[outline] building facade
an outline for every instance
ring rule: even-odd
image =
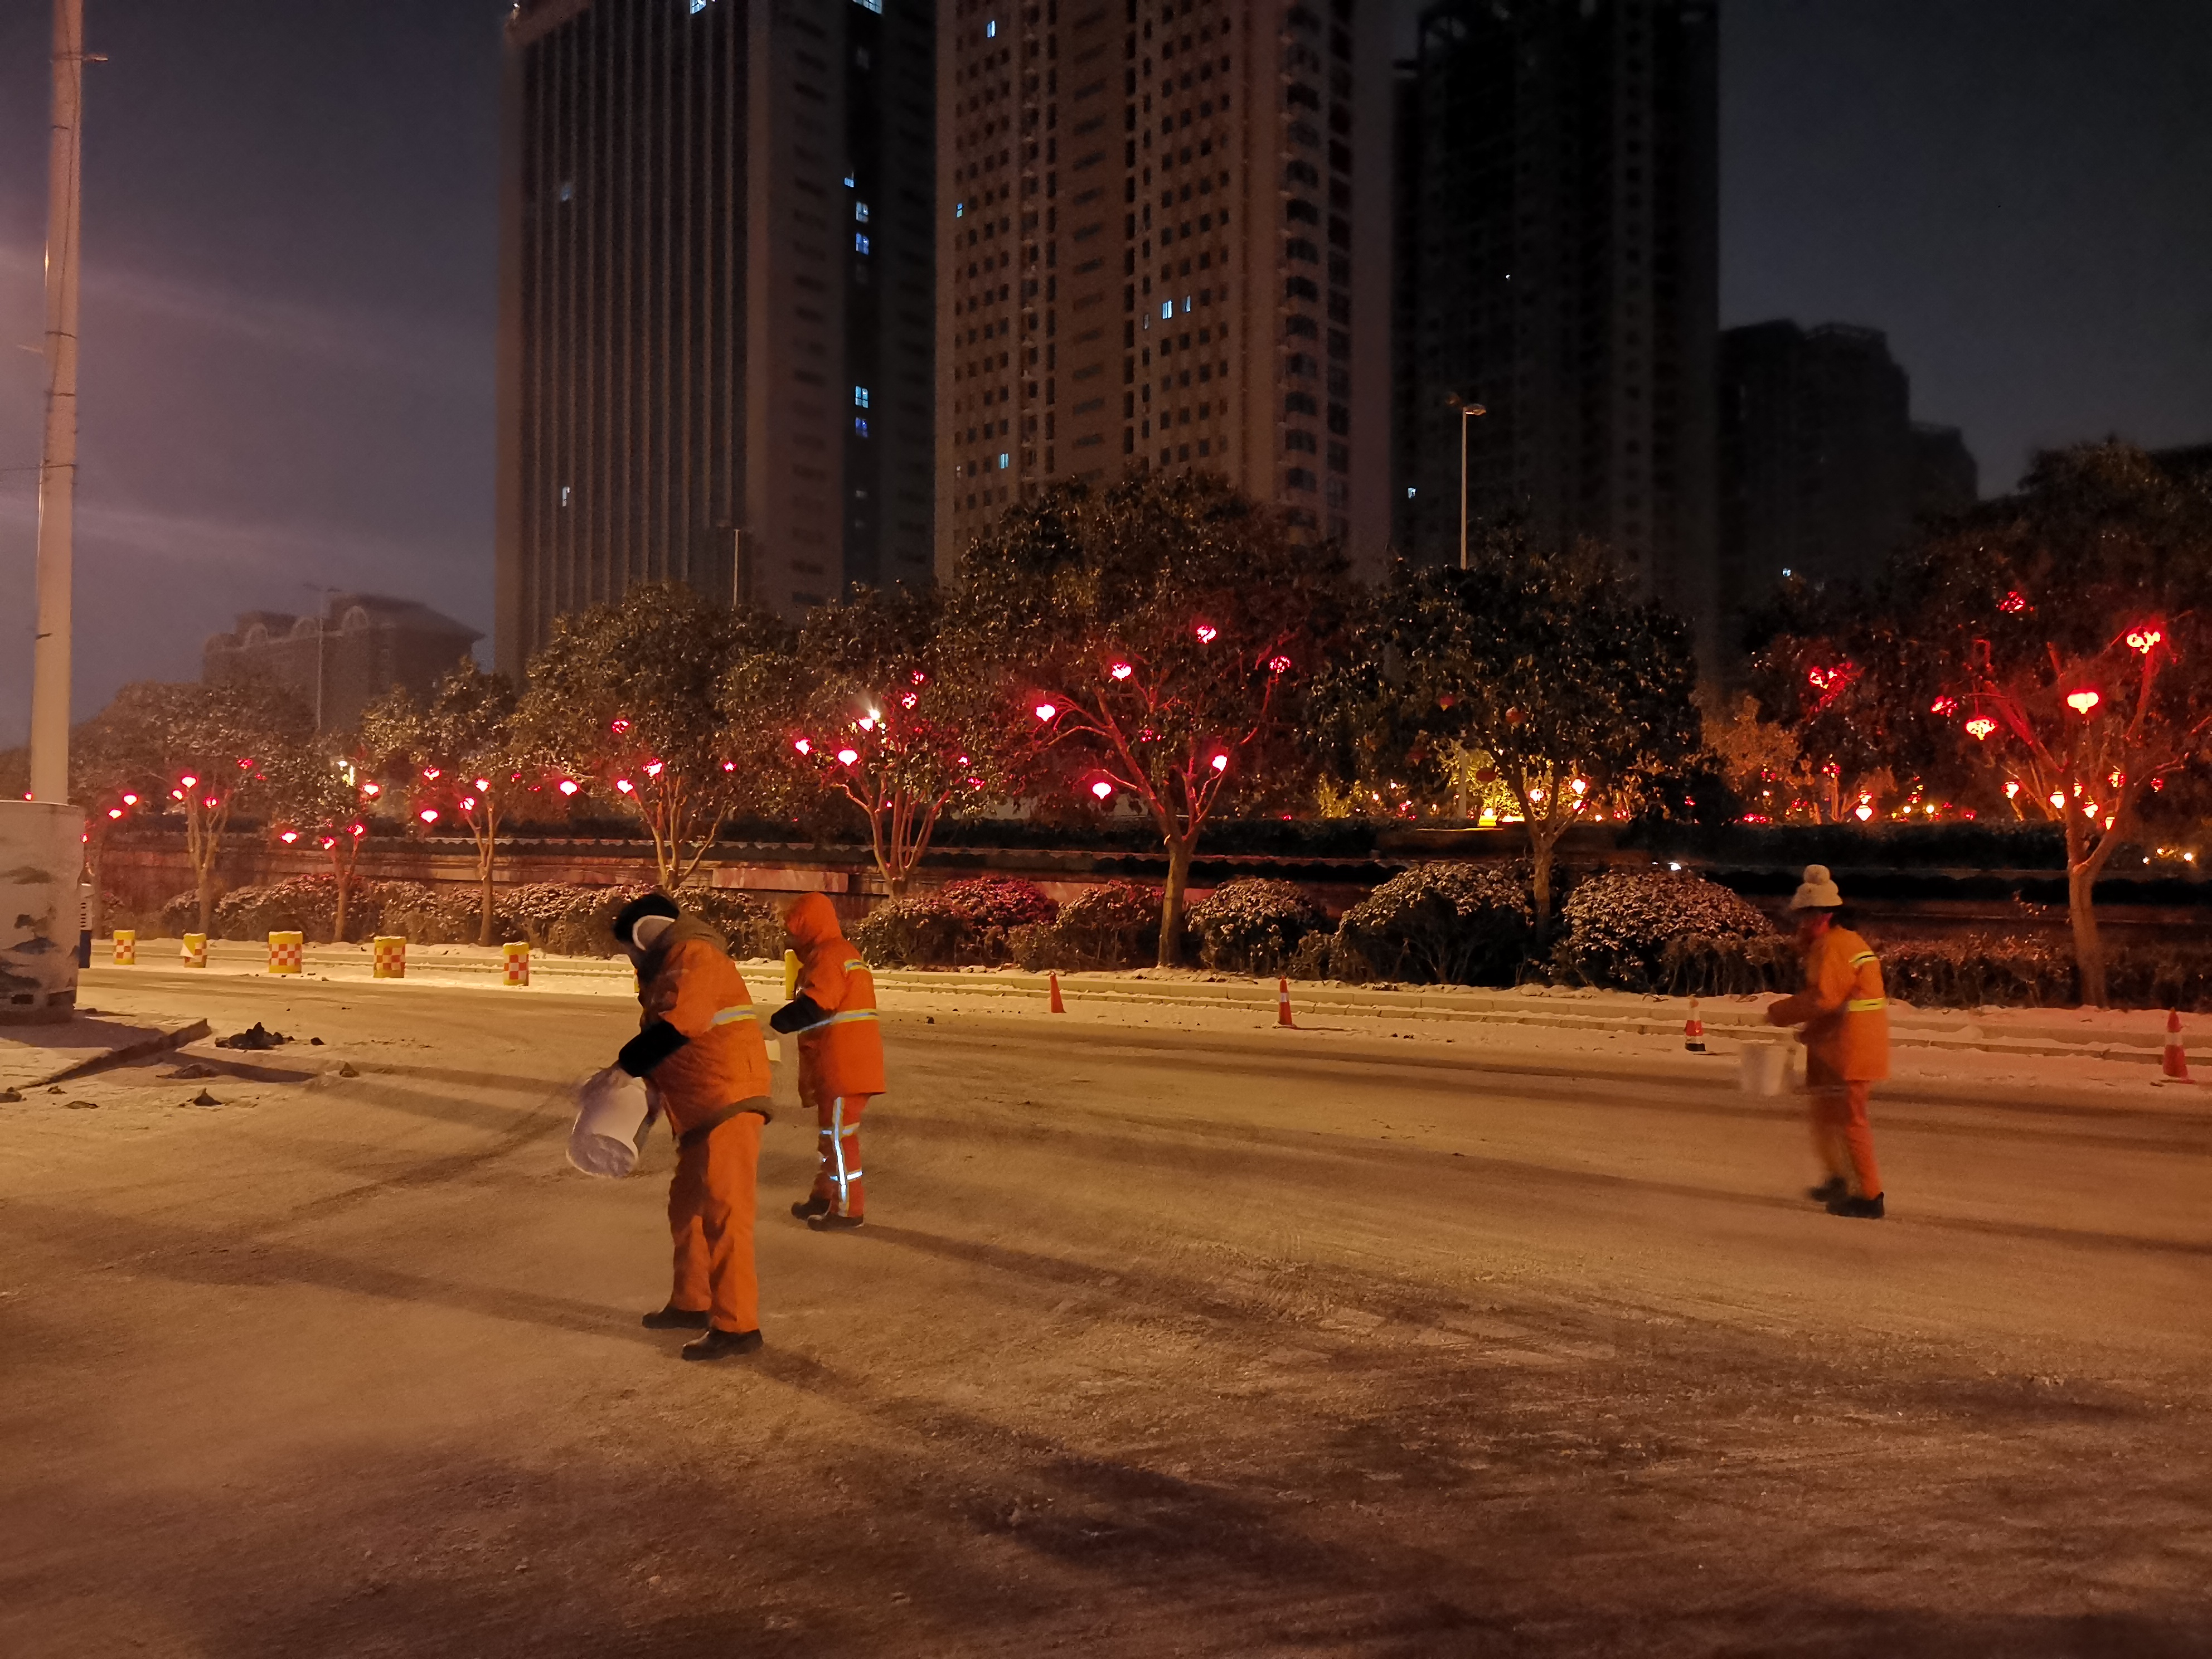
[[[517,673],[560,616],[617,597],[634,582],[677,579],[703,593],[794,615],[851,587],[927,582],[933,564],[935,0],[521,0],[508,20],[504,67],[497,659]]]
[[[1420,14],[1416,57],[1397,71],[1399,234],[1409,267],[1401,273],[1393,501],[1398,549],[1417,562],[1455,559],[1461,533],[1462,401],[1486,410],[1464,431],[1468,518],[1475,527],[1516,523],[1547,544],[1587,538],[1607,545],[1644,587],[1691,622],[1710,654],[1716,622],[1715,469],[1717,310],[1717,24],[1715,0],[1439,0]]]
[[[1958,429],[1913,422],[1909,379],[1880,331],[1837,323],[1807,328],[1781,319],[1726,331],[1722,349],[1722,576],[1735,610],[1758,605],[1790,576],[1817,583],[1869,580],[1922,517],[1963,510],[1978,497],[1978,468]]]
[[[1007,507],[1055,479],[1109,483],[1132,471],[1212,471],[1255,498],[1283,505],[1308,535],[1338,539],[1355,561],[1379,567],[1389,538],[1389,14],[1373,0],[940,0],[937,560],[940,576]]]
[[[331,594],[319,617],[265,611],[241,613],[233,631],[209,637],[203,649],[203,681],[211,684],[250,678],[269,679],[286,689],[316,718],[317,730],[350,730],[368,705],[396,688],[424,696],[472,653],[483,633],[416,602],[366,593]]]

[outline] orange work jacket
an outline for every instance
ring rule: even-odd
[[[768,1097],[772,1087],[764,1036],[745,983],[715,931],[688,916],[672,924],[638,966],[642,1029],[664,1020],[690,1040],[653,1068],[649,1080],[677,1136],[713,1121],[734,1104]]]
[[[786,923],[801,957],[798,992],[826,1012],[823,1020],[798,1032],[801,1087],[816,1098],[875,1096],[884,1091],[884,1059],[872,975],[865,961],[843,936],[833,905],[824,895],[811,892],[795,902]]]
[[[1853,931],[1832,926],[1815,940],[1805,957],[1804,989],[1772,1005],[1769,1016],[1773,1024],[1805,1026],[1800,1038],[1807,1048],[1807,1082],[1810,1086],[1884,1079],[1889,1075],[1889,1041],[1887,1002],[1878,960],[1865,939]]]

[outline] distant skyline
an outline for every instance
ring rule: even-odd
[[[88,0],[88,93],[76,717],[87,717],[128,678],[193,677],[202,641],[245,608],[308,610],[319,582],[392,592],[489,627],[498,31],[507,0],[386,0],[369,9],[325,0]],[[2196,0],[1723,0],[1723,324],[1785,317],[1879,327],[1912,378],[1916,416],[1963,427],[1991,492],[2009,487],[2034,448],[2115,434],[2154,446],[2212,441],[2212,123],[2202,112],[2212,74],[2212,10]],[[0,743],[21,742],[27,708],[40,395],[48,10],[22,4],[0,19]]]

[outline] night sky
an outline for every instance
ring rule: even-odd
[[[82,475],[79,500],[76,714],[82,719],[127,678],[196,676],[200,641],[244,608],[310,609],[313,583],[361,586],[420,599],[484,629],[490,623],[497,35],[507,0],[88,0],[89,48],[111,60],[88,69]],[[2036,447],[2115,433],[2154,445],[2212,440],[2212,5],[2174,0],[1723,0],[1723,322],[1787,316],[1882,327],[1912,378],[1917,416],[1963,425],[1989,492],[2009,484]],[[0,13],[0,744],[21,741],[27,701],[40,404],[48,7],[18,0]]]

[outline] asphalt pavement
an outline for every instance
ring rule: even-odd
[[[2207,1112],[2147,1091],[1893,1089],[1875,1109],[1893,1218],[1838,1220],[1802,1200],[1812,1170],[1797,1112],[1631,1037],[1570,1049],[1506,1031],[1273,1030],[1256,1014],[1179,1025],[1156,1009],[1058,1021],[946,994],[902,995],[884,1021],[891,1088],[866,1120],[870,1224],[854,1236],[814,1236],[784,1212],[811,1173],[813,1127],[786,1109],[764,1138],[759,1252],[767,1349],[750,1361],[693,1367],[636,1317],[665,1297],[665,1139],[629,1182],[593,1182],[565,1168],[568,1085],[608,1059],[635,1019],[614,996],[93,971],[85,995],[122,1022],[207,1016],[219,1035],[261,1020],[294,1041],[258,1054],[195,1046],[0,1107],[0,1651],[13,1656],[580,1655],[2199,1655],[2212,1650]]]

